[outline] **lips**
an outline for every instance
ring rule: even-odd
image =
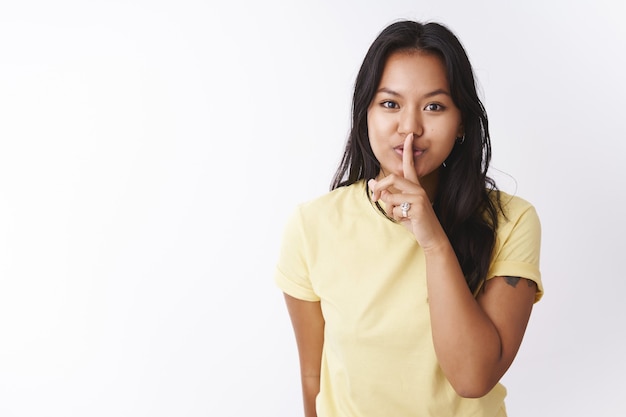
[[[424,150],[419,148],[414,147],[413,150],[413,156],[416,157],[422,155],[424,152]],[[403,155],[404,151],[404,147],[405,146],[401,145],[394,148],[394,150],[401,156]]]

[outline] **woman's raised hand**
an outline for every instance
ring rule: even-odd
[[[395,174],[391,174],[379,180],[372,179],[367,182],[372,194],[372,201],[382,200],[386,206],[387,214],[411,231],[420,245],[425,250],[437,247],[441,242],[447,242],[447,237],[437,218],[428,195],[421,185],[416,172],[413,154],[413,133],[406,136],[402,155],[403,173],[402,178]]]

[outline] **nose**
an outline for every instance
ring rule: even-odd
[[[406,107],[399,113],[398,129],[398,133],[404,136],[410,133],[412,133],[417,136],[421,136],[424,130],[423,123],[419,109]]]

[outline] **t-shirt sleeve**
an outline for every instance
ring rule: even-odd
[[[497,234],[496,251],[487,276],[488,280],[497,276],[513,276],[525,278],[534,281],[537,285],[538,290],[535,299],[535,303],[541,299],[544,291],[541,279],[540,264],[541,229],[540,220],[534,207],[528,203],[520,207],[520,205],[507,213],[507,219],[502,219]]]
[[[307,241],[300,209],[296,209],[287,222],[283,235],[280,251],[274,277],[275,282],[280,289],[285,293],[295,298],[308,301],[319,301],[320,299],[315,292],[310,279],[307,252]]]

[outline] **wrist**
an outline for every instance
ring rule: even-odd
[[[449,241],[446,237],[435,240],[427,245],[422,246],[422,249],[426,257],[439,256],[443,256],[453,254],[456,259],[456,255]]]

